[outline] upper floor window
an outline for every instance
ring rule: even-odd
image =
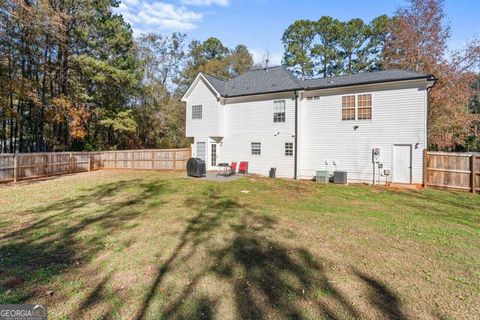
[[[370,94],[361,94],[363,95],[358,95],[358,108],[357,106],[358,112],[358,120],[361,120],[372,119],[372,95]]]
[[[315,100],[319,100],[320,98],[320,96],[309,96],[311,97],[307,97],[307,101]]]
[[[202,105],[193,105],[192,108],[192,119],[202,119]]]
[[[351,95],[342,97],[342,120],[367,120],[372,119],[372,94],[360,94],[358,95]]]
[[[251,145],[251,154],[254,155],[261,155],[261,143],[259,142],[252,142]]]
[[[285,122],[286,117],[285,114],[286,114],[285,107],[285,100],[277,100],[275,101],[274,102],[274,108],[273,119],[274,123]]]
[[[349,96],[343,96],[342,99],[342,120],[355,120],[355,113],[356,115],[355,108],[355,97],[356,96],[353,95]]]

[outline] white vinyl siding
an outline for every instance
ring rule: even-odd
[[[294,165],[293,157],[285,157],[284,152],[285,142],[290,142],[294,133],[294,116],[289,116],[294,114],[295,102],[293,93],[286,94],[266,95],[255,97],[250,97],[230,99],[225,106],[225,134],[222,141],[221,156],[222,162],[243,161],[249,161],[249,172],[262,175],[268,175],[270,168],[273,167],[278,168],[276,172],[278,177],[292,178]],[[272,117],[273,106],[275,100],[284,100],[285,104],[286,118],[284,123],[274,123]],[[251,154],[251,142],[261,142],[261,156]],[[278,131],[280,135],[275,135]]]
[[[398,144],[412,146],[412,183],[422,183],[422,151],[426,145],[426,90],[425,81],[387,84],[325,90],[321,94],[321,99],[316,101],[302,100],[299,131],[300,147],[299,156],[301,160],[299,167],[299,175],[303,178],[312,178],[317,170],[334,170],[347,171],[349,181],[372,182],[373,177],[372,148],[378,147],[381,151],[380,161],[383,165],[383,169],[392,169],[393,145]],[[371,93],[374,106],[374,117],[368,121],[362,120],[342,121],[340,115],[342,108],[342,96],[362,94]],[[336,166],[332,166],[335,160]],[[383,177],[381,183],[385,181]]]
[[[223,113],[224,107],[220,103],[212,92],[201,79],[192,91],[188,99],[186,111],[186,137],[198,137],[213,136],[217,137],[223,135]],[[201,119],[194,119],[192,114],[193,106],[197,106],[201,104]]]

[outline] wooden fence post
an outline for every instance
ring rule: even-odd
[[[92,171],[91,170],[91,154],[89,151],[88,156],[88,172]]]
[[[472,193],[476,193],[476,172],[475,167],[476,157],[473,153],[470,158],[470,167],[471,175],[470,173],[471,187],[471,191]]]
[[[69,155],[69,173],[72,173],[73,168],[72,163],[72,152],[70,152]]]
[[[14,154],[14,158],[13,175],[13,179],[14,183],[16,183],[18,178],[18,157],[17,153]]]
[[[176,162],[177,158],[176,160],[177,155],[177,151],[175,150],[173,154],[174,154],[173,169],[174,170],[176,170],[176,164],[177,160]]]
[[[48,176],[51,168],[50,169],[49,162],[49,158],[48,154],[45,155],[44,166],[44,172],[43,172],[45,176]]]
[[[151,156],[152,164],[151,162],[152,168],[153,171],[155,167],[154,164],[154,159],[155,157],[154,156],[155,152],[153,151],[151,152]]]
[[[114,153],[114,167],[116,170],[117,166],[117,151],[113,151]]]
[[[423,187],[426,188],[427,188],[428,180],[427,182],[428,177],[427,172],[427,158],[428,156],[427,149],[424,149],[423,152]]]

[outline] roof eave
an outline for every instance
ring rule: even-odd
[[[398,82],[407,81],[420,80],[424,79],[428,81],[437,81],[438,79],[434,77],[432,76],[434,75],[427,75],[429,76],[425,76],[406,78],[400,79],[382,80],[368,81],[351,84],[342,84],[325,86],[305,87],[304,90],[310,90],[329,89],[334,88],[349,87],[363,85],[376,84],[387,83]]]
[[[244,94],[234,95],[225,95],[222,97],[227,98],[236,98],[241,97],[258,95],[273,94],[278,93],[293,92],[303,90],[305,89],[302,87],[298,87],[296,88],[286,89],[282,90],[272,91],[259,92],[253,93]]]

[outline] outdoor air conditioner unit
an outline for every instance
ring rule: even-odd
[[[347,172],[343,171],[334,171],[334,175],[333,179],[335,184],[346,184],[347,182]]]
[[[316,182],[321,183],[325,183],[325,184],[329,182],[329,175],[328,171],[316,171]]]

